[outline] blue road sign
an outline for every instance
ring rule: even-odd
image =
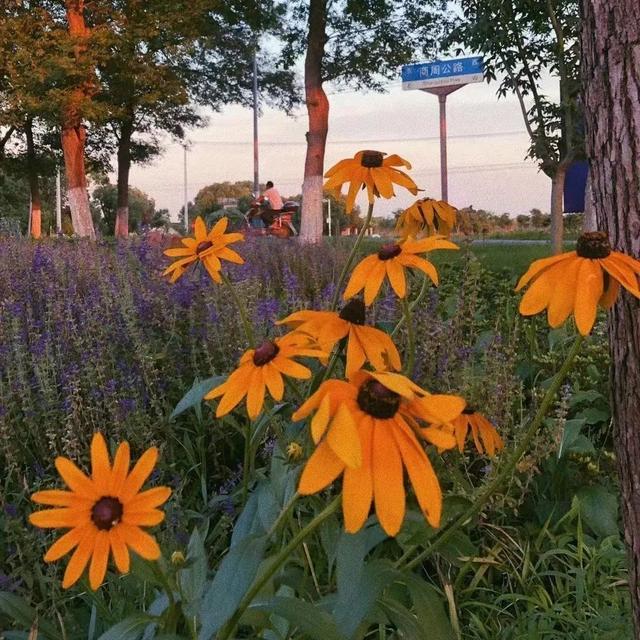
[[[403,89],[423,89],[435,87],[453,86],[483,81],[483,63],[481,55],[472,57],[420,63],[402,66],[402,83]]]

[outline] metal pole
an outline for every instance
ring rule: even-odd
[[[257,50],[254,48],[253,61],[253,144],[253,155],[254,171],[253,186],[255,198],[259,195],[260,186],[259,183],[259,158],[258,135],[258,84],[257,61]]]
[[[62,230],[62,205],[61,182],[61,174],[59,166],[57,169],[56,184],[56,229],[59,234]]]
[[[448,202],[448,183],[447,160],[447,147],[446,114],[446,94],[444,95],[438,95],[440,118],[440,141],[441,185],[441,199]]]
[[[332,227],[331,206],[331,200],[330,198],[327,200],[328,204],[328,234],[330,238],[332,235]]]
[[[186,142],[183,146],[184,154],[184,209],[185,229],[185,233],[188,234],[189,232],[188,203],[188,198],[187,165],[187,147]]]

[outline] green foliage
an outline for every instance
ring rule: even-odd
[[[485,76],[488,82],[499,79],[498,96],[514,93],[518,98],[531,143],[529,156],[537,160],[541,169],[552,177],[560,163],[573,160],[582,153],[584,134],[581,127],[579,33],[579,3],[573,0],[567,2],[526,0],[459,0],[462,15],[447,38],[448,46],[461,45],[466,50],[472,50],[484,54]],[[543,93],[543,79],[546,72],[558,79],[560,100],[556,103]]]
[[[110,184],[105,184],[97,187],[93,191],[91,204],[95,222],[99,222],[103,235],[113,235],[118,204],[117,197],[117,186]],[[155,201],[144,192],[139,189],[129,186],[129,231],[140,231],[143,226],[152,226],[156,216]]]

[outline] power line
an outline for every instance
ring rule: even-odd
[[[400,137],[396,138],[364,139],[328,140],[326,145],[368,144],[372,143],[413,142],[421,142],[439,140],[439,136],[424,136],[420,137]],[[463,139],[486,138],[520,136],[526,135],[525,130],[511,130],[513,131],[476,133],[466,134],[449,135],[447,139]],[[192,140],[189,144],[203,144],[233,146],[249,146],[254,144],[250,141],[205,140]],[[266,141],[260,142],[261,146],[306,146],[306,141],[301,140],[299,141]],[[174,146],[180,143],[173,143]]]

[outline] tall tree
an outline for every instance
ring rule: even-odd
[[[329,122],[329,102],[323,85],[330,83],[336,87],[350,87],[358,89],[384,90],[386,80],[397,77],[398,66],[409,61],[420,51],[421,55],[430,55],[435,50],[438,37],[436,8],[444,12],[445,3],[440,0],[366,0],[358,2],[347,0],[298,0],[286,3],[288,9],[286,39],[283,58],[285,68],[291,67],[295,60],[304,57],[305,96],[309,122],[303,189],[301,240],[314,242],[322,237],[322,192],[325,152]]]
[[[85,118],[85,106],[97,91],[97,80],[95,76],[95,61],[89,53],[90,45],[90,30],[86,23],[84,0],[65,0],[65,8],[68,33],[72,47],[74,65],[67,78],[73,82],[65,93],[61,110],[61,142],[64,158],[68,189],[67,198],[71,213],[75,233],[82,237],[96,238],[90,211],[85,164],[86,129]]]
[[[156,0],[152,3],[136,0],[100,0],[92,4],[91,20],[108,26],[107,54],[98,66],[102,89],[95,99],[106,108],[105,128],[101,131],[112,139],[117,152],[118,214],[116,220],[115,235],[126,235],[128,230],[128,184],[131,163],[148,161],[161,151],[161,134],[168,133],[175,139],[182,139],[186,129],[206,123],[200,107],[206,106],[215,110],[228,103],[251,104],[250,69],[257,35],[276,25],[276,9],[272,2],[262,2],[260,8],[240,0],[212,4],[209,0]],[[293,104],[295,96],[292,86],[294,75],[292,71],[276,71],[268,55],[262,54],[260,60],[262,93],[266,101],[289,110]]]
[[[637,258],[640,254],[640,27],[637,0],[583,0],[582,49],[587,152],[590,163],[592,197],[599,228],[608,232],[612,247]],[[623,294],[618,300],[609,319],[609,340],[612,363],[611,376],[613,415],[616,427],[616,453],[621,485],[625,535],[630,551],[629,581],[637,639],[640,637],[640,486],[640,431],[637,426],[640,408],[640,303],[636,298]]]
[[[459,0],[462,15],[448,39],[449,43],[462,45],[466,48],[484,54],[485,74],[488,81],[501,77],[497,95],[504,97],[508,92],[516,95],[530,140],[529,156],[537,161],[540,168],[551,180],[551,232],[553,253],[562,252],[563,224],[563,195],[565,176],[569,164],[583,153],[582,124],[579,101],[580,88],[579,69],[579,13],[577,0]],[[544,94],[542,84],[549,73],[557,79],[559,100],[554,101]]]

